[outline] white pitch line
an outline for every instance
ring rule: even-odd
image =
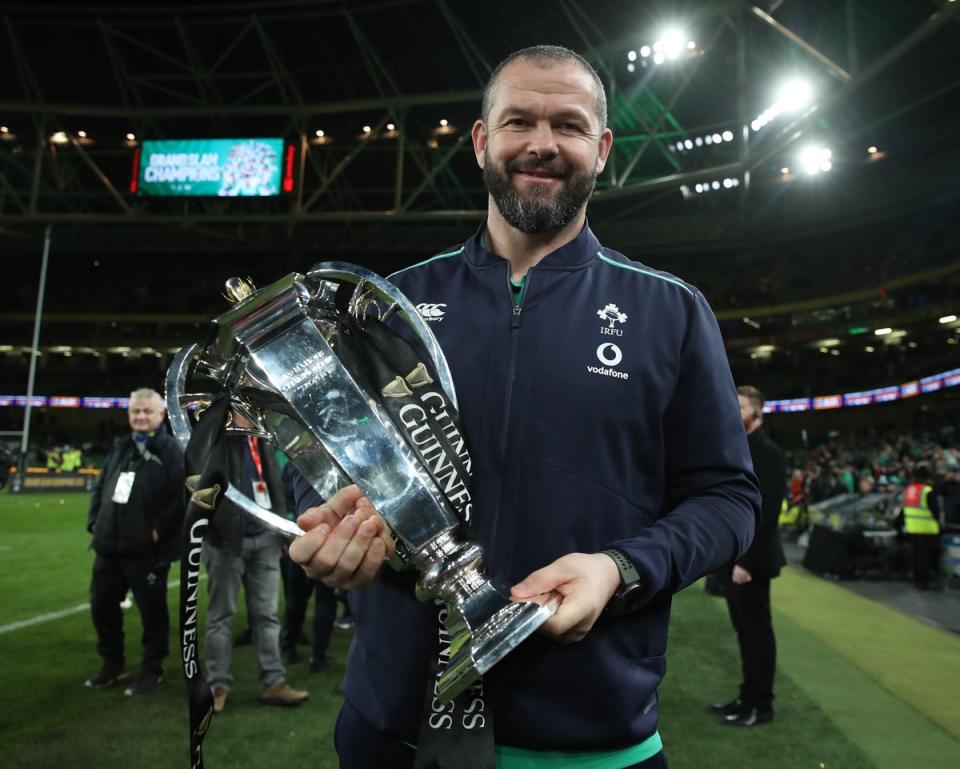
[[[74,614],[86,611],[90,609],[89,602],[53,612],[47,613],[28,619],[0,626],[0,635],[28,627],[62,618]],[[168,582],[168,590],[180,586],[180,580],[176,579]],[[200,580],[205,579],[206,575],[201,575]]]

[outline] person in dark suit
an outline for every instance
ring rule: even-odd
[[[723,716],[727,725],[748,727],[769,722],[773,719],[773,690],[776,661],[776,644],[770,609],[770,585],[786,562],[778,534],[778,518],[785,492],[786,476],[786,460],[782,451],[762,430],[764,398],[760,391],[750,385],[737,388],[741,412],[756,476],[759,481],[762,500],[762,518],[751,547],[726,573],[726,598],[729,612],[738,640],[742,669],[742,679],[739,696],[729,702],[711,705],[712,710]]]

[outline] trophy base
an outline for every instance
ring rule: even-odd
[[[437,679],[437,698],[442,705],[448,703],[465,690],[535,631],[555,613],[559,605],[559,600],[554,598],[542,605],[532,602],[511,602],[507,598],[504,606],[480,625],[450,659],[446,667]]]

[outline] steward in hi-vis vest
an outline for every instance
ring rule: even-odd
[[[932,578],[937,574],[939,553],[939,508],[937,504],[937,498],[933,493],[929,471],[923,465],[915,468],[911,482],[904,491],[903,500],[903,530],[910,540],[913,577],[916,586],[920,589],[929,589],[932,585]]]
[[[906,487],[903,498],[904,532],[909,535],[939,535],[939,523],[930,506],[930,496],[933,491],[933,487],[925,483],[915,482]]]

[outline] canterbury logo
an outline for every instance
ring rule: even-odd
[[[429,322],[434,321],[442,321],[447,304],[443,303],[421,303],[416,305],[416,309],[423,319]]]

